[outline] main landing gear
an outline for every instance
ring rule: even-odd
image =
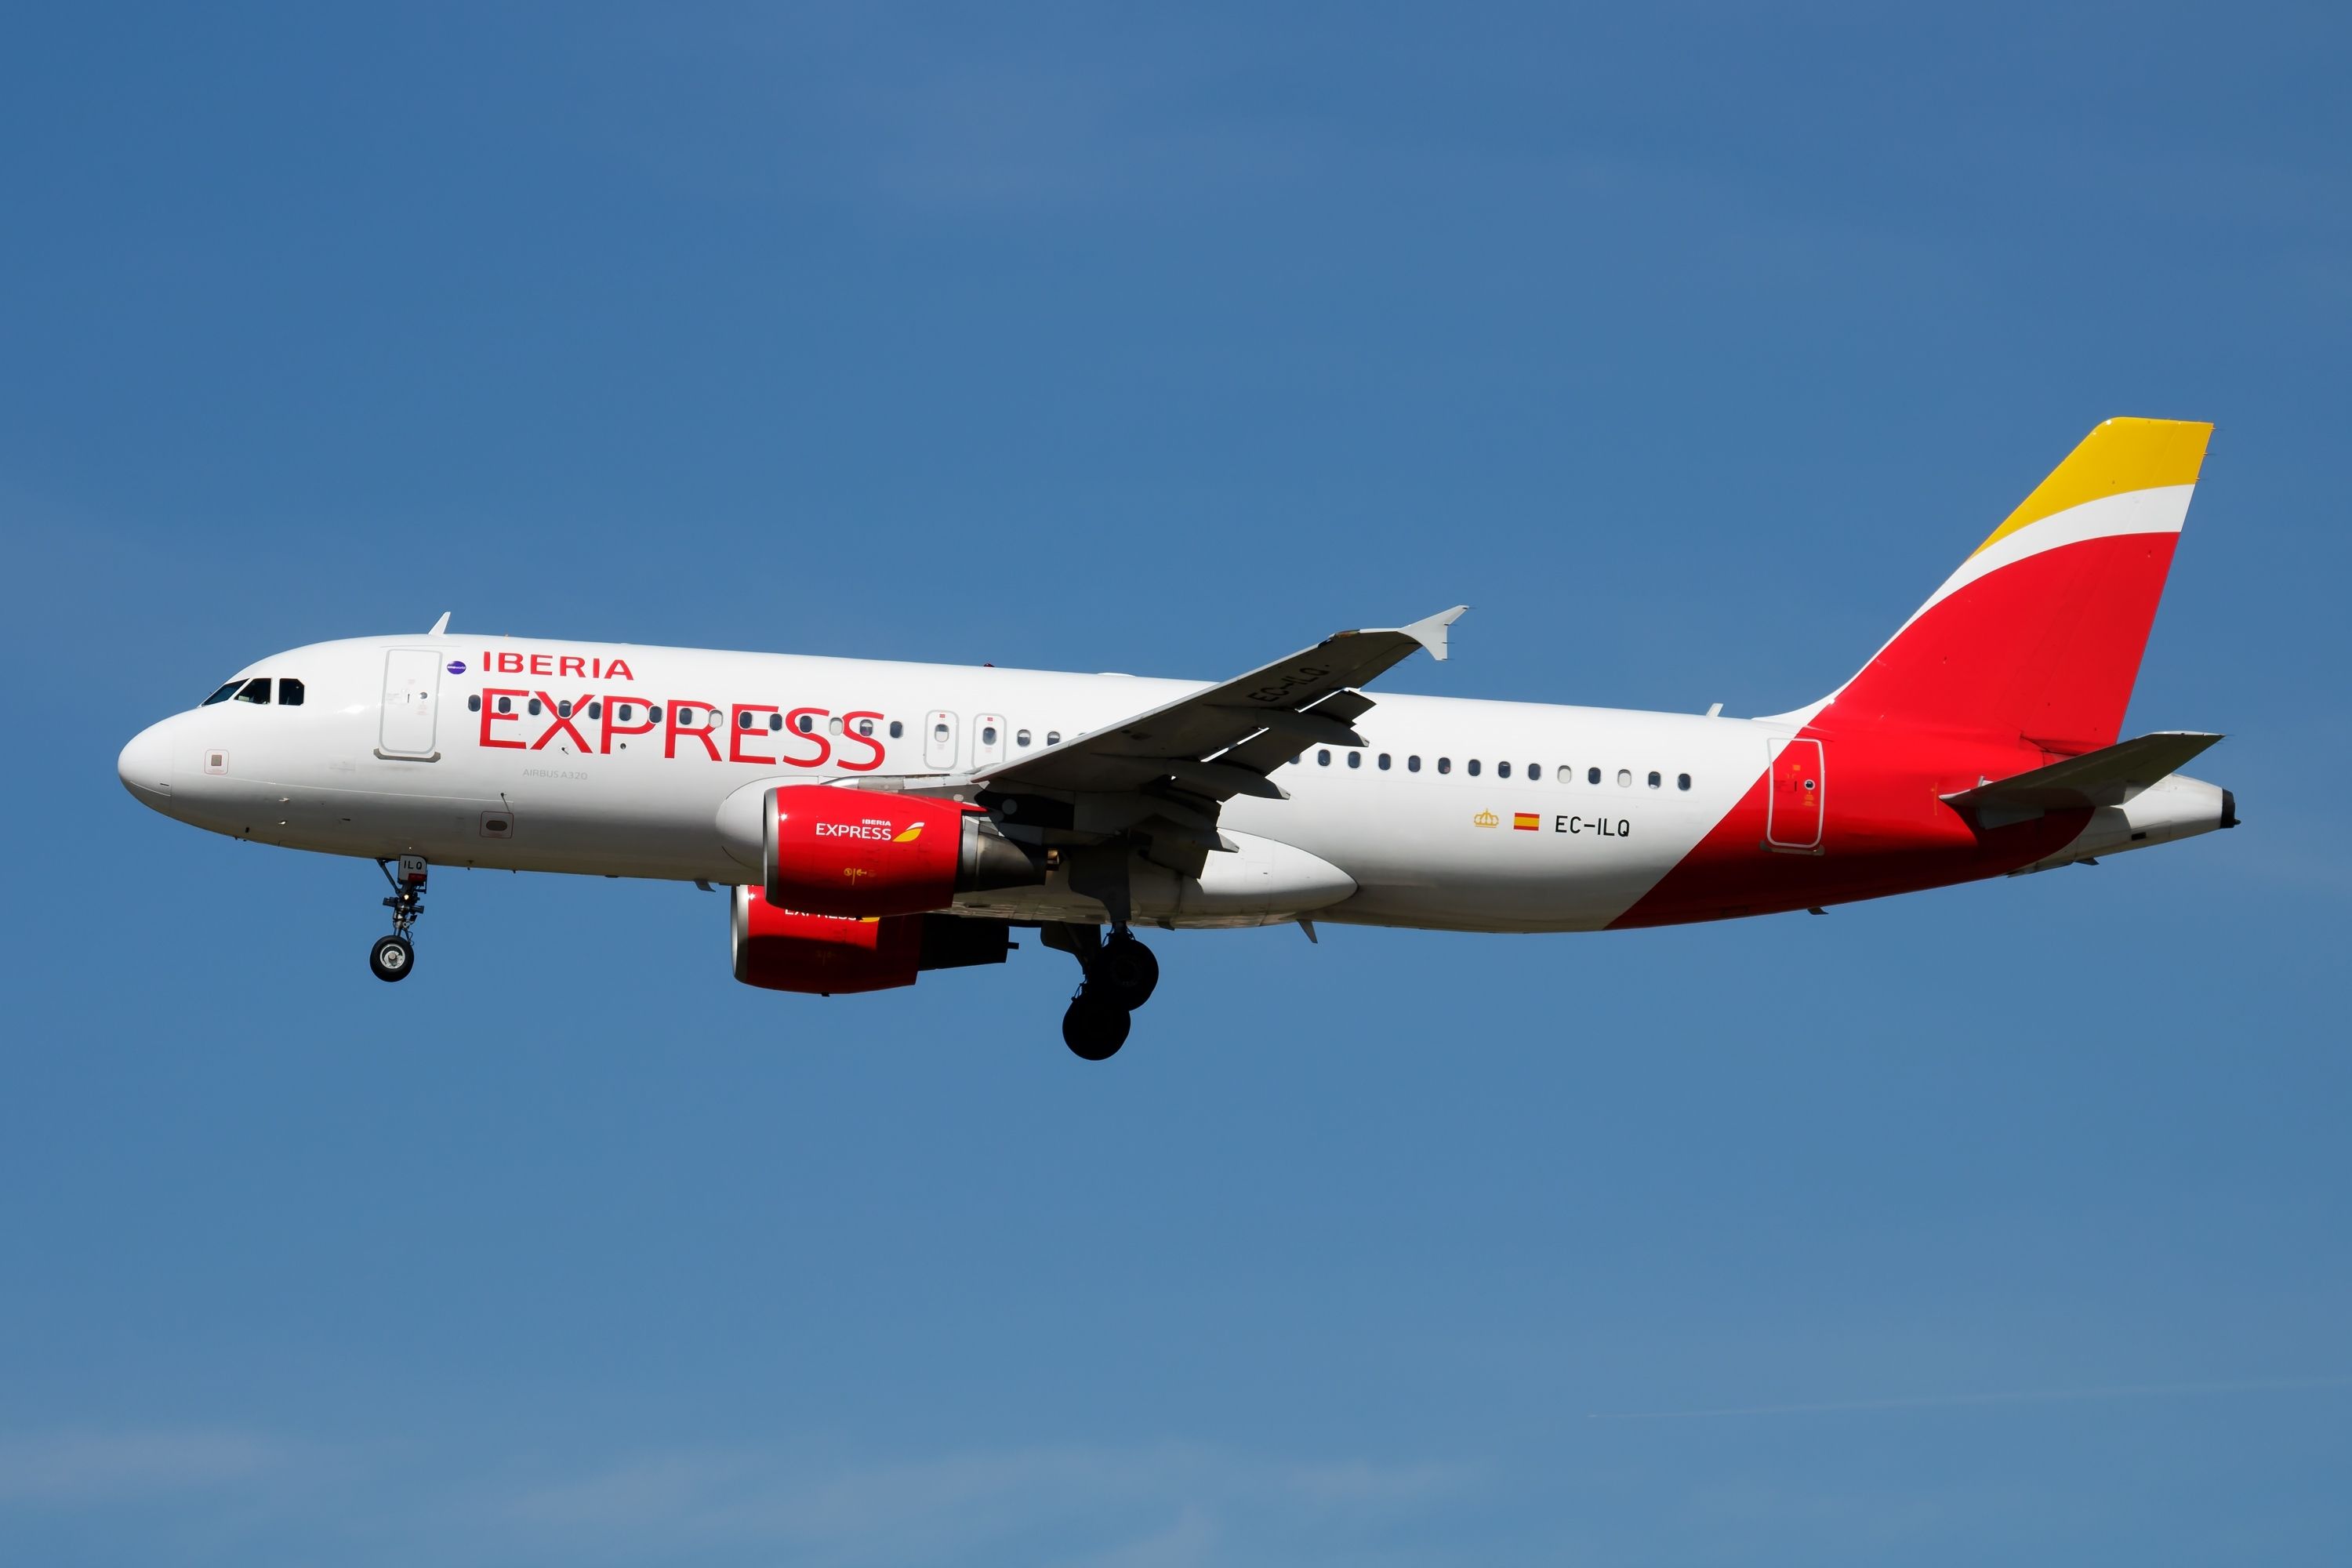
[[[1075,1055],[1090,1061],[1105,1060],[1118,1050],[1129,1034],[1131,1012],[1149,1000],[1159,980],[1159,965],[1153,953],[1124,927],[1115,927],[1108,942],[1101,939],[1094,926],[1065,925],[1046,928],[1045,943],[1071,952],[1081,963],[1085,977],[1063,1020],[1064,1041]]]
[[[394,933],[378,939],[372,948],[369,963],[376,977],[388,983],[404,979],[414,966],[414,945],[408,933],[423,910],[422,897],[426,885],[428,867],[422,856],[403,855],[398,859],[399,872],[395,878],[389,860],[380,859],[376,862],[394,888],[394,896],[382,900],[393,912]]]

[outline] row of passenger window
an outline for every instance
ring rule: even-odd
[[[1564,784],[1575,784],[1577,769],[1562,764],[1556,769],[1557,783]],[[1526,763],[1524,777],[1529,783],[1540,782],[1545,774],[1541,763]],[[1603,784],[1604,772],[1600,766],[1590,766],[1585,773],[1585,782],[1594,786]],[[1364,752],[1351,749],[1346,752],[1346,766],[1354,770],[1363,765]],[[1616,784],[1621,787],[1631,787],[1634,782],[1634,772],[1622,767],[1616,771]],[[1507,780],[1514,776],[1514,764],[1507,760],[1496,763],[1496,777]],[[1452,758],[1441,755],[1435,759],[1435,771],[1440,774],[1450,774],[1454,767]],[[1473,757],[1465,763],[1465,773],[1472,777],[1482,776],[1483,762]],[[1662,789],[1664,776],[1654,769],[1646,773],[1647,788]],[[1406,756],[1405,772],[1421,773],[1423,760],[1417,754]],[[1318,766],[1331,766],[1334,752],[1327,748],[1317,751],[1316,759]],[[1675,788],[1685,793],[1693,786],[1690,773],[1675,774]],[[1386,772],[1393,766],[1391,753],[1376,753],[1376,768]],[[1294,765],[1305,763],[1304,753],[1293,759]]]
[[[616,723],[635,723],[641,706],[648,721],[661,723],[665,710],[661,704],[614,703],[614,719]],[[748,732],[763,728],[778,732],[786,726],[783,713],[769,712],[763,721],[761,715],[749,710],[737,711],[737,727]],[[718,710],[688,704],[675,705],[676,721],[682,726],[696,725],[703,718],[716,718]],[[793,728],[803,734],[815,734],[818,725],[815,714],[796,714]],[[602,721],[604,704],[602,700],[591,700],[578,707],[585,718]],[[503,716],[517,712],[514,698],[501,695],[495,701],[494,711]],[[546,706],[535,696],[525,700],[522,710],[531,717],[542,716]],[[575,705],[572,700],[560,700],[554,704],[557,715],[567,720],[574,716]],[[861,717],[856,725],[857,733],[869,737],[877,733],[876,720]],[[830,734],[845,733],[845,719],[834,715],[825,725]],[[904,722],[889,721],[886,728],[889,739],[903,737]],[[484,699],[477,693],[467,698],[468,711],[481,711]]]
[[[738,710],[735,725],[747,732],[763,728],[780,732],[787,724],[782,712],[759,713]],[[614,703],[614,721],[623,724],[634,723],[640,706],[650,722],[661,723],[665,713],[661,704]],[[695,725],[701,718],[716,716],[716,710],[677,703],[675,717],[680,726]],[[792,727],[803,734],[816,734],[819,721],[814,713],[795,714]],[[501,716],[517,712],[515,698],[502,695],[495,700],[494,710]],[[860,717],[855,728],[860,736],[872,737],[877,735],[877,721]],[[1035,743],[1032,731],[1024,727],[1013,732],[1014,745],[1028,750]],[[993,724],[983,726],[979,738],[985,748],[997,745],[1000,732]],[[905,723],[892,719],[881,730],[892,741],[905,737]],[[824,729],[835,736],[845,732],[845,719],[836,715],[824,720]],[[598,699],[581,706],[585,718],[602,720],[604,702]],[[541,698],[525,699],[522,710],[533,717],[542,716],[545,709]],[[943,722],[935,726],[934,741],[942,744],[952,741],[952,731]],[[558,716],[568,719],[573,716],[574,702],[562,699],[554,704]],[[478,712],[483,708],[483,696],[476,694],[467,698],[468,710]],[[1044,734],[1046,746],[1059,745],[1062,736],[1057,730]]]
[[[953,733],[950,725],[944,721],[934,723],[932,738],[935,743],[943,745],[952,742]],[[998,742],[1000,731],[994,724],[984,724],[980,731],[980,743],[984,748],[993,748]],[[1020,749],[1030,749],[1034,743],[1033,731],[1024,728],[1014,731],[1013,744]],[[1060,744],[1062,737],[1058,731],[1047,731],[1045,737],[1045,744],[1049,747]]]
[[[209,706],[231,700],[259,705],[272,704],[272,678],[252,678],[229,681],[204,700],[200,706]],[[301,679],[278,677],[276,680],[276,703],[279,706],[299,706],[304,703],[305,687]]]

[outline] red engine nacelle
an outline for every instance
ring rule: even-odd
[[[779,910],[856,918],[911,914],[946,909],[956,893],[1036,884],[1045,879],[1043,858],[1001,837],[980,811],[955,802],[826,785],[785,785],[768,792],[763,859],[767,900]]]
[[[738,887],[734,898],[733,964],[737,980],[770,989],[827,994],[864,992],[912,984],[918,976],[921,918],[909,915],[861,919],[798,912],[775,907],[756,888]]]
[[[732,898],[733,971],[738,981],[769,989],[825,994],[872,991],[912,984],[922,970],[1004,962],[1010,944],[1008,925],[1003,921],[914,914],[856,918],[806,913],[777,908],[755,887],[736,887]]]

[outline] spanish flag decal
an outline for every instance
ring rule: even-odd
[[[915,842],[923,831],[924,823],[919,821],[897,835],[891,841],[895,843],[902,844]]]
[[[1513,826],[1515,830],[1528,831],[1539,830],[1540,821],[1539,814],[1520,812],[1514,815]]]

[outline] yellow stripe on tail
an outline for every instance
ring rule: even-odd
[[[2120,417],[2108,419],[2094,428],[2074,450],[1978,548],[1977,554],[2027,525],[2084,502],[2129,491],[2196,483],[2213,426],[2209,423]]]

